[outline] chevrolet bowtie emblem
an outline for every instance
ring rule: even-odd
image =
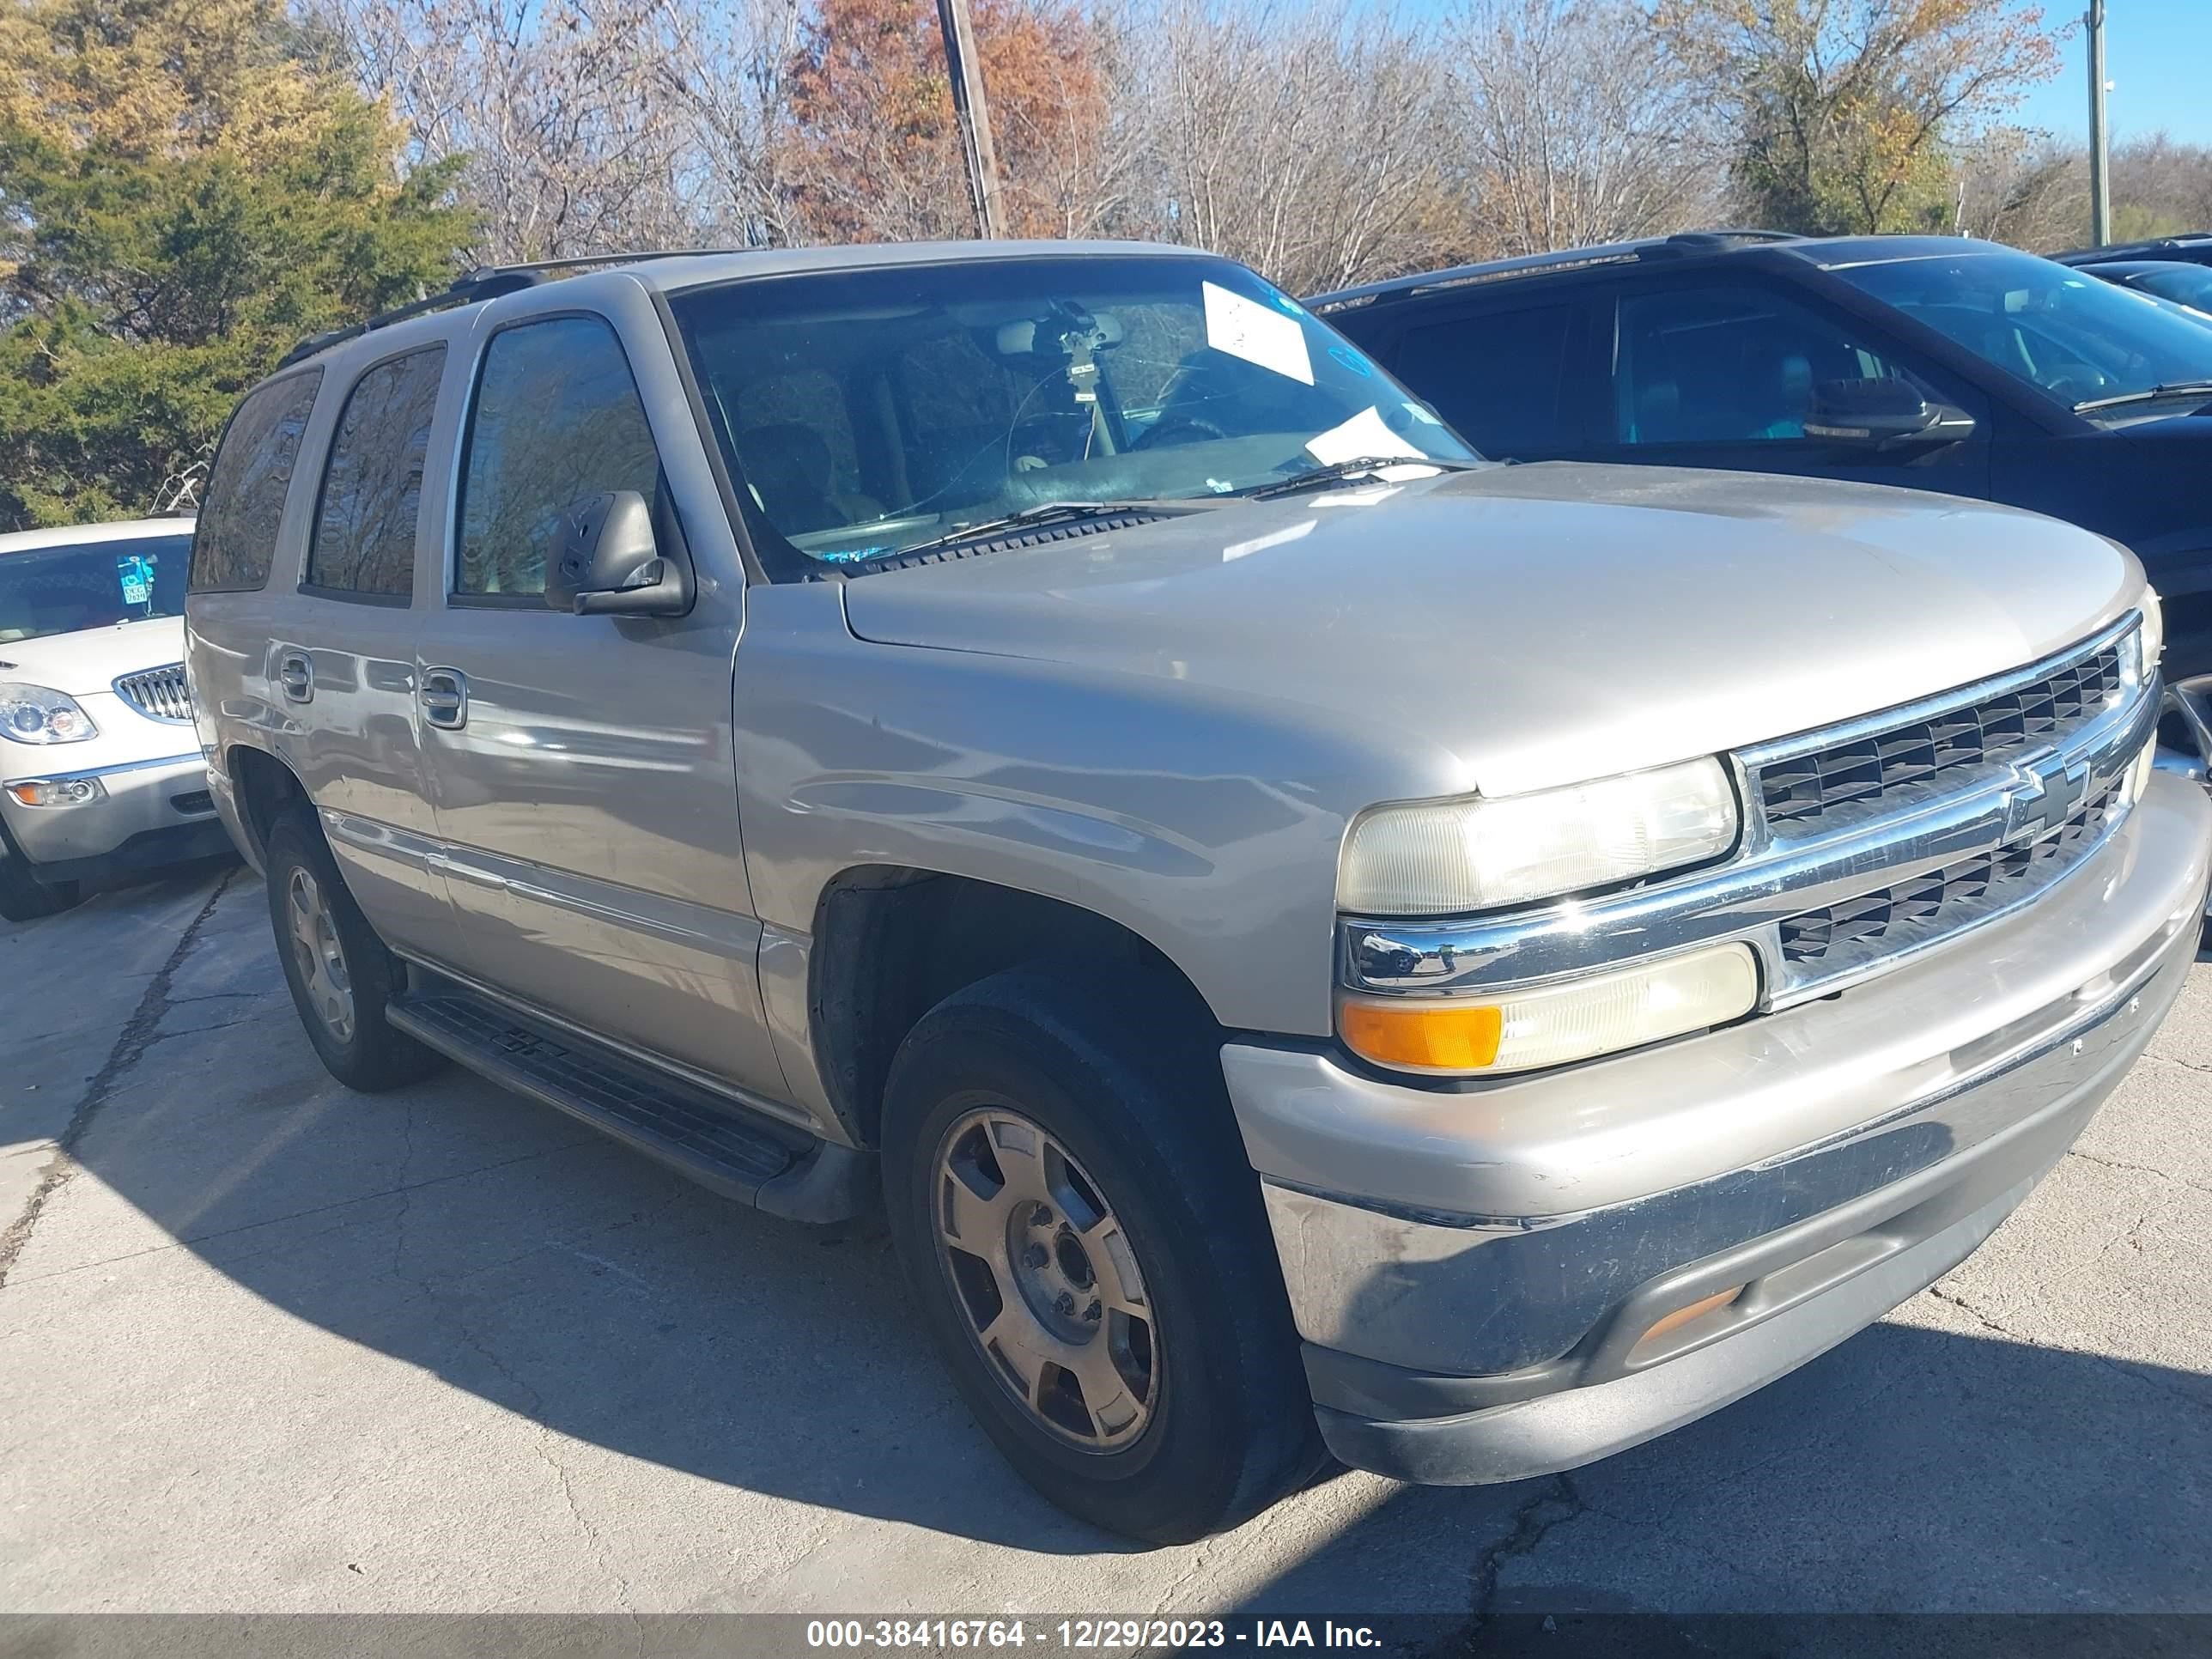
[[[2059,829],[2075,813],[2087,791],[2089,775],[2086,761],[2069,762],[2056,754],[2045,753],[2014,764],[2017,781],[2008,797],[2004,836],[2007,844],[2033,841]]]

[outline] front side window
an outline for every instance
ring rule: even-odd
[[[1201,501],[1265,488],[1331,464],[1370,459],[1474,459],[1443,424],[1363,353],[1249,270],[1212,258],[1044,256],[761,279],[673,295],[672,306],[750,526],[774,576],[792,580],[832,565],[852,566],[1014,514],[1072,503]]]
[[[388,598],[410,597],[428,444],[446,355],[442,344],[409,354],[373,368],[362,376],[347,398],[326,465],[307,564],[306,585],[331,592]]]
[[[1878,379],[1913,380],[1844,328],[1786,299],[1756,289],[1717,289],[1647,294],[1626,298],[1619,305],[1614,388],[1616,441],[1628,445],[1735,443],[1806,438],[1805,423],[1820,387],[1828,383]]]
[[[1486,455],[1510,458],[1572,447],[1578,441],[1569,387],[1574,308],[1561,304],[1481,314],[1407,330],[1395,356],[1401,371],[1460,434]]]
[[[2168,395],[2205,401],[2204,386],[2212,380],[2212,328],[2171,304],[2033,256],[2004,249],[1848,267],[1833,273],[2074,409],[2122,398],[2122,408]]]
[[[453,592],[467,597],[542,597],[565,512],[576,501],[605,492],[629,489],[653,500],[659,472],[657,453],[626,357],[611,326],[596,318],[566,317],[509,328],[495,336],[486,351],[471,422],[460,506],[460,538]]]
[[[0,555],[0,645],[182,614],[192,543],[190,530],[173,534],[69,544]]]
[[[252,590],[266,585],[283,507],[305,428],[323,375],[318,368],[263,386],[249,394],[236,411],[218,449],[193,541],[190,586],[193,591]]]

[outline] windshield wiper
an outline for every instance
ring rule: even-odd
[[[1071,519],[1133,513],[1160,514],[1196,505],[1195,501],[1155,500],[1059,501],[1039,503],[1012,514],[959,526],[942,535],[896,548],[875,557],[890,559],[941,549],[953,544],[1025,527]]]
[[[2077,402],[2071,406],[2075,413],[2084,413],[2172,397],[2197,395],[2212,396],[2212,380],[2197,380],[2160,384],[2144,390]]]
[[[1237,492],[1247,499],[1266,499],[1357,477],[1373,474],[1388,468],[1420,466],[1443,471],[1476,471],[1483,463],[1454,459],[1398,455],[1384,457],[1356,457],[1298,472],[1285,478]]]

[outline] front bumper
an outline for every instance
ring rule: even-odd
[[[9,854],[24,857],[40,879],[51,882],[112,875],[228,852],[230,847],[209,794],[205,762],[195,752],[106,767],[59,766],[36,771],[16,764],[5,782],[92,779],[100,787],[98,798],[77,805],[26,806],[0,787],[0,823],[5,823]]]
[[[2202,788],[2160,775],[2123,826],[2088,860],[2023,910],[1850,991],[1700,1036],[1549,1074],[1438,1091],[1359,1076],[1327,1054],[1232,1043],[1223,1053],[1228,1085],[1267,1201],[1324,1436],[1346,1462],[1404,1478],[1452,1484],[1504,1481],[1577,1467],[1712,1411],[1832,1346],[1937,1278],[1978,1244],[2061,1155],[2150,1039],[2194,958],[2207,884],[2212,806]],[[1704,1310],[1652,1335],[1652,1327],[1703,1303]]]

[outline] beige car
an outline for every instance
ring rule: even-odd
[[[231,851],[211,799],[185,687],[182,616],[193,521],[174,518],[66,527],[0,536],[0,916],[21,922],[76,903],[83,884]]]
[[[883,1206],[925,1322],[978,1420],[1028,1479],[1073,1512],[1140,1539],[1188,1539],[1247,1517],[1336,1457],[1425,1482],[1498,1482],[1577,1467],[1711,1412],[1850,1336],[1972,1251],[2061,1155],[2152,1036],[2195,956],[2212,825],[2204,791],[2152,768],[2160,609],[2129,552],[2081,529],[1990,504],[1820,480],[1483,461],[1362,353],[1249,270],[1193,252],[1128,245],[968,244],[666,257],[589,272],[508,269],[301,351],[241,404],[216,460],[187,600],[188,663],[217,810],[266,878],[275,941],[311,1042],[349,1085],[399,1087],[451,1056],[766,1211],[822,1222]]]

